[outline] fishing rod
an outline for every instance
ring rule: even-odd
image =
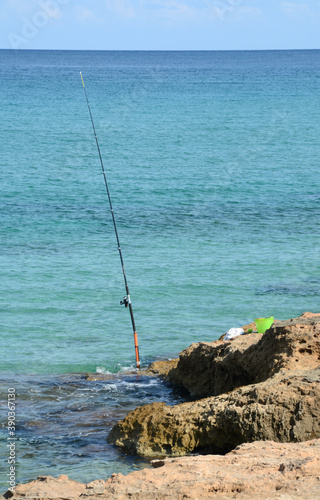
[[[140,360],[139,355],[138,338],[134,318],[132,305],[130,296],[128,284],[125,271],[124,264],[121,247],[116,224],[113,207],[105,171],[100,148],[97,136],[92,114],[90,106],[87,92],[82,74],[80,71],[80,74],[84,90],[92,125],[95,139],[102,169],[109,202],[116,237],[121,264],[122,268],[126,291],[126,296],[120,303],[121,305],[125,305],[126,308],[129,307],[130,314],[134,337],[135,352],[136,360],[136,365],[139,370],[140,368]]]

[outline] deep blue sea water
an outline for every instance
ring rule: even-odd
[[[87,481],[147,465],[145,461],[125,456],[105,443],[105,437],[113,423],[139,404],[162,400],[172,404],[180,397],[160,382],[127,372],[134,366],[134,348],[129,312],[118,304],[125,294],[119,257],[98,156],[79,72],[84,76],[110,188],[138,332],[141,359],[144,365],[156,359],[172,357],[193,342],[214,340],[231,327],[241,326],[257,317],[273,315],[279,320],[296,316],[307,310],[320,311],[320,118],[320,51],[212,52],[110,52],[0,51],[0,124],[1,338],[0,378],[5,402],[8,386],[17,391],[17,481],[22,482],[40,475],[66,473],[72,478]],[[81,374],[95,371],[115,373],[114,378],[104,382],[87,383]],[[2,463],[3,478],[0,487],[6,490],[7,458]],[[6,449],[7,431],[4,417],[0,444]]]

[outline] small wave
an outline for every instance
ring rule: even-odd
[[[128,389],[129,390],[135,390],[141,388],[149,388],[160,384],[161,386],[161,382],[159,380],[151,378],[148,378],[147,381],[134,380],[130,381],[126,380],[121,380],[117,383],[117,387],[120,389],[124,390]]]
[[[119,389],[117,385],[115,384],[108,384],[104,386],[104,389],[108,391],[113,393],[114,392],[119,392]]]
[[[107,370],[103,367],[98,367],[100,366],[96,367],[96,373],[101,374],[105,374],[110,375],[108,374],[112,375],[112,372],[111,372]]]
[[[133,366],[134,365],[129,366],[125,366],[117,365],[111,371],[106,368],[102,366],[100,366],[96,367],[96,373],[99,374],[107,375],[124,374],[131,372],[137,372],[138,374],[138,369]]]

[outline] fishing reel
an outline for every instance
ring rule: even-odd
[[[123,298],[124,299],[120,301],[120,305],[125,305],[126,309],[127,308],[129,304],[129,300],[127,296]]]

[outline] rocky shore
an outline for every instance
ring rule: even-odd
[[[118,446],[130,453],[146,456],[180,456],[192,452],[226,453],[243,443],[264,440],[279,442],[299,442],[320,438],[320,316],[306,313],[300,317],[282,322],[278,321],[264,334],[252,334],[242,335],[230,341],[219,340],[214,342],[193,344],[180,354],[179,360],[168,365],[167,372],[160,363],[159,370],[164,379],[187,390],[193,397],[202,399],[170,407],[161,402],[138,408],[129,414],[113,428],[108,438],[109,442]],[[157,363],[149,368],[154,373],[157,369]]]
[[[241,446],[225,456],[198,456],[167,459],[153,462],[154,469],[147,469],[124,476],[115,473],[108,481],[100,480],[86,485],[69,479],[66,475],[56,479],[51,477],[40,477],[35,481],[25,485],[18,486],[13,499],[33,500],[37,499],[46,500],[111,500],[180,500],[184,499],[195,500],[213,499],[218,500],[234,499],[243,500],[268,500],[272,499],[287,500],[309,499],[315,500],[320,499],[320,439],[301,443],[282,444],[270,442],[258,442]]]
[[[277,321],[263,334],[245,334],[228,341],[221,339],[211,343],[200,342],[185,349],[177,360],[153,363],[145,373],[160,376],[166,381],[187,391],[194,400],[171,407],[160,402],[136,408],[113,427],[107,441],[130,453],[157,459],[153,461],[154,468],[132,473],[125,477],[120,474],[114,475],[107,481],[96,481],[88,485],[70,481],[65,475],[57,479],[47,477],[16,488],[14,496],[8,492],[4,498],[71,499],[75,498],[124,499],[170,499],[227,498],[260,499],[275,498],[284,499],[301,498],[320,499],[320,314],[305,313],[301,317],[285,321]],[[244,327],[245,333],[251,325]]]

